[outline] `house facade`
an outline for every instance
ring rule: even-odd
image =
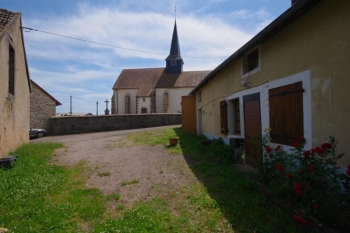
[[[350,164],[350,148],[348,137],[350,130],[350,124],[346,123],[350,116],[350,105],[347,101],[350,84],[350,70],[348,64],[350,60],[350,29],[350,1],[344,0],[298,0],[291,7],[210,73],[190,94],[196,95],[197,123],[197,133],[206,135],[209,139],[221,137],[229,144],[236,144],[245,141],[247,162],[253,165],[262,160],[262,153],[251,151],[253,138],[260,138],[266,133],[265,128],[271,128],[271,146],[282,145],[284,149],[290,149],[298,136],[302,136],[306,142],[305,149],[310,149],[315,146],[319,146],[333,135],[338,141],[337,152],[346,154],[338,164],[344,167]]]
[[[33,128],[41,128],[50,131],[50,126],[49,121],[50,117],[52,117],[56,116],[56,106],[62,105],[61,104],[61,103],[53,97],[42,88],[36,83],[32,80],[31,81],[31,85],[32,91],[30,95],[30,127]]]
[[[11,151],[12,151],[22,144],[29,141],[29,135],[28,131],[29,127],[30,101],[30,91],[31,93],[30,81],[23,38],[23,34],[21,28],[21,14],[8,11],[4,9],[0,9],[0,95],[0,157],[6,156]]]
[[[113,95],[111,101],[111,106],[112,114],[133,114],[156,113],[177,113],[181,112],[181,96],[188,95],[191,90],[203,80],[206,75],[210,73],[210,71],[183,71],[183,60],[181,56],[176,23],[175,21],[169,56],[165,59],[166,63],[166,67],[158,68],[128,69],[123,69],[113,87]]]

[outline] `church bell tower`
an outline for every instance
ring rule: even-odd
[[[172,38],[169,56],[165,59],[166,61],[166,67],[165,72],[168,74],[178,74],[182,73],[183,69],[183,64],[184,64],[183,60],[181,56],[179,42],[177,31],[177,29],[176,20],[175,23]]]

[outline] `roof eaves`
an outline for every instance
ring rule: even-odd
[[[190,93],[190,96],[194,94],[203,86],[208,82],[215,77],[215,75],[227,66],[231,64],[241,57],[244,54],[251,49],[274,35],[294,21],[317,4],[324,0],[300,0],[288,9],[272,22],[245,44],[223,62],[204,78]]]

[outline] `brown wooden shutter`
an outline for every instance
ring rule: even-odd
[[[228,133],[228,129],[227,114],[227,105],[226,101],[221,101],[220,104],[220,117],[221,129],[221,133],[225,135],[229,134]]]
[[[303,93],[302,82],[298,82],[296,83],[269,90],[269,105],[270,119],[271,137],[271,141],[277,143],[288,145],[293,145],[293,144],[298,136],[303,136],[304,129],[303,120]]]

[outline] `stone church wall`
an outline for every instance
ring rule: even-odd
[[[47,96],[47,95],[34,85],[31,85],[32,89],[32,91],[30,95],[30,127],[33,128],[42,128],[47,130],[50,131],[50,129],[49,118],[55,116],[56,112],[56,102]]]
[[[182,123],[182,118],[181,114],[160,114],[131,114],[119,115],[97,116],[76,116],[58,117],[54,117],[50,118],[50,135],[58,135],[73,134],[97,132],[132,129],[153,127],[171,125],[176,125]]]

